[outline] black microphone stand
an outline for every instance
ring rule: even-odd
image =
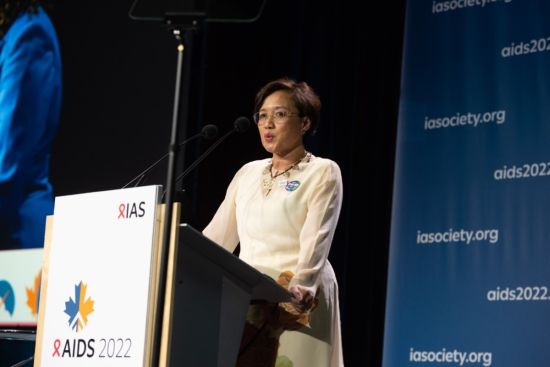
[[[162,238],[159,263],[159,280],[158,295],[155,303],[156,313],[154,324],[153,337],[152,366],[160,366],[161,339],[164,314],[164,305],[166,290],[166,279],[168,263],[168,249],[169,249],[176,180],[175,175],[177,164],[179,129],[180,122],[185,128],[187,124],[191,68],[191,56],[193,33],[206,22],[233,23],[251,23],[258,19],[264,8],[267,0],[262,0],[254,16],[246,18],[226,16],[216,17],[207,14],[207,8],[204,12],[170,13],[164,13],[164,18],[157,16],[137,16],[133,14],[139,0],[134,0],[129,12],[130,17],[136,20],[163,21],[168,24],[177,42],[177,64],[174,103],[170,143],[169,142],[167,176],[166,181],[164,222],[162,230]],[[180,107],[180,99],[187,102]],[[182,76],[186,82],[182,87],[181,81]],[[182,57],[185,49],[187,57]]]
[[[158,295],[156,301],[156,315],[154,325],[154,342],[152,359],[153,365],[158,366],[160,361],[161,338],[164,313],[164,305],[166,290],[166,279],[168,263],[168,252],[170,241],[175,188],[175,175],[179,150],[178,142],[180,122],[184,127],[187,125],[190,82],[191,56],[193,33],[198,27],[198,19],[171,17],[168,13],[166,22],[170,27],[177,43],[177,63],[171,135],[168,152],[168,162],[166,183],[164,217],[162,232],[162,240],[160,252],[160,262]],[[187,82],[182,87],[182,78]],[[181,160],[184,161],[184,155],[182,154]],[[187,57],[183,58],[185,50]],[[181,106],[181,101],[187,102]]]

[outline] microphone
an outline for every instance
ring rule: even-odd
[[[176,178],[175,183],[176,183],[185,177],[200,163],[220,144],[230,135],[235,132],[239,133],[243,133],[248,130],[251,124],[249,118],[242,116],[235,120],[233,125],[233,129],[229,131],[220,138],[214,143],[203,153],[187,168]]]
[[[241,116],[236,119],[234,123],[234,130],[239,133],[242,133],[249,129],[250,124],[251,124],[249,119],[247,117]]]
[[[208,140],[215,138],[218,134],[218,130],[217,125],[209,124],[204,126],[200,132],[186,139],[177,146],[180,147],[191,141],[201,137]],[[145,176],[150,170],[158,165],[161,161],[167,157],[169,153],[167,153],[152,164],[130,181],[121,188],[124,189],[137,180],[134,186],[135,188],[141,183]]]
[[[201,136],[207,140],[208,140],[212,139],[216,137],[218,133],[218,129],[216,125],[210,124],[208,124],[203,127],[200,133]],[[185,139],[188,140],[190,139]]]

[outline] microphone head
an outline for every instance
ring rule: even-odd
[[[205,125],[202,129],[201,134],[202,137],[208,140],[215,138],[218,134],[218,130],[217,126],[212,124],[207,124],[209,125]]]
[[[234,130],[239,133],[242,133],[249,129],[250,124],[250,121],[247,117],[243,116],[241,116],[236,119],[234,123]]]

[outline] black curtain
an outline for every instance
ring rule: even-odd
[[[345,363],[349,366],[381,366],[394,155],[398,109],[405,0],[382,2],[269,0],[260,19],[252,24],[203,24],[193,36],[193,47],[184,54],[192,59],[192,75],[190,79],[189,120],[183,131],[189,137],[207,123],[215,123],[223,133],[231,129],[237,116],[251,116],[255,91],[269,80],[285,76],[308,82],[320,95],[323,103],[320,130],[305,143],[314,154],[336,160],[342,169],[344,184],[344,203],[330,258],[339,281]],[[57,0],[52,15],[59,34],[64,65],[64,100],[61,124],[52,154],[51,175],[56,196],[119,188],[166,152],[168,147],[176,61],[175,41],[168,30],[158,23],[131,21],[127,14],[131,1],[70,2]],[[229,179],[243,163],[266,156],[254,127],[246,132],[231,136],[178,185],[184,192],[183,220],[200,229],[206,224],[223,198]],[[179,166],[189,166],[212,142],[199,141],[185,148],[185,161]],[[164,184],[166,166],[161,165],[149,174],[144,184]]]

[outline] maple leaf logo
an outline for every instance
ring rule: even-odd
[[[26,303],[31,310],[31,314],[36,317],[38,313],[39,299],[40,295],[41,277],[41,270],[35,278],[33,288],[26,288],[27,299],[27,303]]]
[[[15,298],[13,289],[10,283],[4,280],[0,280],[0,311],[3,307],[12,317],[14,312],[15,306]]]
[[[68,322],[70,327],[77,332],[82,330],[87,323],[89,314],[94,311],[94,302],[90,297],[86,298],[87,285],[81,281],[78,285],[75,285],[75,299],[69,298],[69,301],[65,302],[65,313],[70,317]]]

